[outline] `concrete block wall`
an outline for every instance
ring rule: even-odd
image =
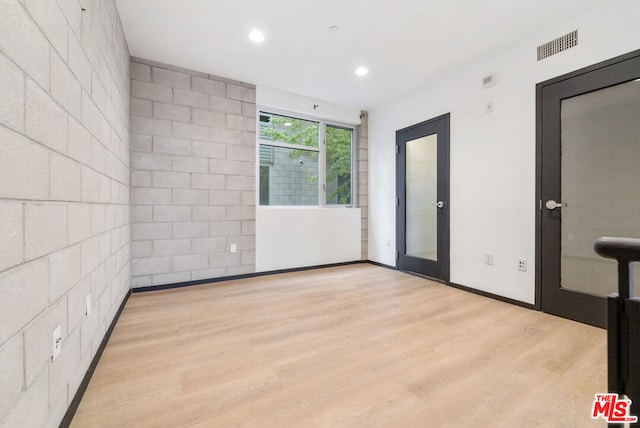
[[[159,285],[255,272],[255,187],[256,151],[255,86],[133,57],[131,64],[132,188],[131,192],[132,214],[132,287]],[[230,252],[232,243],[238,248],[235,253]]]
[[[318,170],[319,172],[318,152],[313,152],[273,147],[273,161],[269,166],[269,205],[282,205],[286,206],[303,205],[319,205]]]
[[[1,0],[0,8],[0,427],[58,426],[106,332],[129,288],[130,269],[129,234],[129,53],[114,0]],[[62,329],[62,353],[52,362],[52,334],[57,325]],[[87,295],[91,295],[92,313],[86,316]]]
[[[361,260],[368,260],[368,113],[363,111],[361,114],[361,123],[358,128],[357,133],[358,137],[357,150],[357,194],[357,206],[361,208]]]

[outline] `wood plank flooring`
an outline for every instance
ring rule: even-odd
[[[607,426],[589,417],[595,393],[606,391],[606,334],[603,330],[476,295],[413,276],[367,264],[360,264],[131,295],[73,420],[72,427],[574,427]]]

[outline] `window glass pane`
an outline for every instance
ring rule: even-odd
[[[261,164],[259,169],[260,173],[260,187],[259,191],[260,205],[269,205],[270,203],[269,197],[270,175],[270,166]]]
[[[260,144],[260,205],[318,205],[318,181],[319,153],[315,151],[285,148]]]
[[[326,127],[326,205],[339,204],[351,204],[352,200],[351,190],[352,172],[352,130],[328,125]]]
[[[265,140],[282,143],[301,145],[311,147],[318,147],[319,135],[319,126],[318,122],[296,118],[289,117],[271,113],[260,112],[260,139]]]

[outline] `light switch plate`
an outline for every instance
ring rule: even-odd
[[[493,253],[485,253],[484,257],[484,261],[485,265],[493,265]]]

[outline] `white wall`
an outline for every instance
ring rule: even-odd
[[[337,208],[293,207],[280,208],[276,207],[259,207],[256,211],[256,271],[262,272],[280,269],[311,266],[360,260],[360,217],[361,213],[359,208]]]
[[[313,207],[262,207],[256,206],[256,272],[262,272],[281,269],[311,266],[360,260],[361,256],[361,209],[336,207],[327,208]],[[353,125],[360,125],[360,110],[321,101],[265,87],[257,87],[256,102],[259,107],[273,108]],[[319,104],[318,109],[313,109],[313,104]],[[255,186],[259,190],[259,182]]]
[[[394,150],[396,130],[445,113],[451,112],[451,281],[499,295],[530,303],[534,303],[535,208],[535,84],[545,80],[639,48],[640,42],[637,19],[640,13],[640,3],[632,0],[606,2],[603,8],[583,12],[561,25],[541,30],[538,35],[496,55],[451,72],[400,98],[372,110],[369,118],[370,170],[369,260],[395,266],[395,154]],[[536,61],[536,46],[576,29],[579,31],[579,46],[539,62]],[[495,73],[497,83],[493,88],[482,89],[482,77]],[[517,258],[528,258],[528,272],[517,271]],[[494,266],[484,266],[484,252],[494,252]],[[494,113],[485,114],[484,108],[487,101],[494,101]]]

